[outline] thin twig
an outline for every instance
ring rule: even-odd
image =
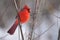
[[[50,29],[54,26],[52,25],[56,25],[55,24],[54,22],[51,26],[38,36],[34,38],[33,39],[33,40],[39,38],[44,34]]]
[[[14,0],[15,7],[18,13],[18,10],[19,12],[18,7],[16,1],[17,0]]]
[[[37,7],[38,0],[36,0],[35,5],[35,10],[33,14],[33,21],[32,28],[30,40],[32,40],[33,33],[35,21],[36,16],[35,16],[37,12],[37,9],[38,5]]]
[[[60,30],[59,28],[58,36],[58,40],[60,40]]]
[[[19,24],[19,27],[21,32],[21,37],[22,37],[22,40],[24,40],[23,32],[22,32],[22,25],[20,24],[20,18],[19,15],[18,15],[18,24]],[[21,11],[18,8],[17,6],[16,0],[14,0],[15,5],[17,12]],[[19,34],[19,37],[20,37],[20,34]],[[19,14],[17,13],[17,14]],[[19,39],[20,40],[20,38]],[[18,31],[19,32],[19,31]]]
[[[55,15],[52,16],[56,16],[55,17],[60,19],[60,17],[59,17]]]

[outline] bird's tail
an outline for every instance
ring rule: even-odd
[[[18,25],[18,20],[17,18],[15,22],[10,29],[9,28],[8,33],[12,35],[12,33],[13,35]]]

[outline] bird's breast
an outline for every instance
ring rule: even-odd
[[[22,10],[24,11],[19,12],[20,20],[21,23],[23,23],[27,22],[30,18],[30,13],[26,10]]]

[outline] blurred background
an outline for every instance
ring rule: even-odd
[[[31,10],[31,13],[30,13],[30,19],[29,22],[25,23],[25,24],[22,24],[22,31],[23,31],[23,35],[24,35],[24,40],[60,40],[59,38],[60,38],[60,32],[59,32],[59,28],[60,28],[60,0],[17,0],[17,4],[18,4],[18,6],[21,10],[26,3],[30,7]],[[19,39],[22,40],[22,38],[21,38],[21,33],[19,33],[20,31],[19,31],[19,27],[18,26],[15,32],[13,35],[8,34],[7,32],[11,27],[13,24],[15,20],[15,18],[17,14],[16,9],[14,4],[14,0],[0,0],[0,40],[19,40]],[[19,34],[20,34],[20,35]],[[20,37],[19,37],[20,36]]]

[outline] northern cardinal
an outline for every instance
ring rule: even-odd
[[[18,13],[20,20],[21,25],[22,24],[28,21],[30,17],[30,8],[26,5],[25,5],[22,10],[18,12]],[[15,31],[18,25],[18,18],[16,18],[16,20],[12,26],[8,31],[8,33],[12,35]]]

